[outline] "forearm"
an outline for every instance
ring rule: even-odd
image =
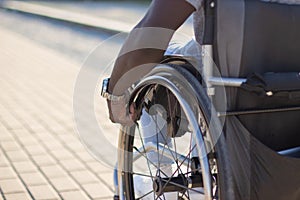
[[[125,90],[149,72],[154,65],[160,62],[167,47],[175,31],[187,18],[194,10],[194,8],[184,0],[153,0],[148,11],[144,17],[130,34],[122,48],[116,62],[112,73],[109,87],[109,91],[116,95],[120,95],[124,93]],[[174,13],[179,14],[174,18]]]
[[[145,75],[151,70],[153,66],[160,62],[162,58],[170,40],[174,32],[175,31],[161,28],[155,28],[146,27],[142,28],[137,28],[132,31],[126,41],[115,63],[113,71],[111,77],[109,88],[110,92],[112,92],[116,95],[121,95],[129,87]]]
[[[116,95],[120,95],[123,94],[125,90],[131,86],[131,85],[139,80],[151,70],[155,64],[160,62],[163,56],[164,51],[155,49],[144,49],[140,50],[137,50],[124,55],[117,59],[112,73],[109,87],[109,91]]]

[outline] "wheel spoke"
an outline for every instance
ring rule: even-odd
[[[179,187],[183,189],[189,190],[200,194],[205,194],[203,192],[196,190],[192,188],[187,187],[180,184],[178,184],[169,180],[168,181],[162,180],[168,184],[165,185],[169,184]]]
[[[149,195],[155,191],[152,191],[154,190],[150,191],[142,196],[138,198],[135,199],[138,200],[139,200]]]
[[[171,178],[178,172],[178,168],[179,170],[180,168],[183,163],[183,161],[180,165],[176,165],[179,166],[177,168],[173,173],[169,179],[166,184],[163,188],[162,190],[164,190],[167,184],[171,182],[169,181],[173,180]],[[194,145],[193,149],[191,149],[189,153],[188,154],[188,155],[192,152],[195,147]],[[184,158],[187,159],[187,157]]]
[[[179,170],[180,168],[183,164],[186,159],[188,159],[187,155],[184,160],[179,164],[181,165],[177,165],[177,168],[173,174],[176,174],[178,172],[178,168]],[[188,155],[190,155],[193,150],[196,146],[195,146],[189,151]]]
[[[149,178],[154,178],[150,175],[148,175],[134,172],[130,172],[130,174],[135,175],[141,176]]]
[[[157,168],[157,165],[151,161],[151,160],[146,157],[148,156],[146,156],[142,153],[135,147],[133,147],[136,151],[144,157],[147,161],[148,162],[153,165],[153,166]],[[149,170],[152,178],[153,178],[153,176],[151,172],[150,168],[149,166]],[[167,176],[162,170],[162,172],[164,175],[164,176],[168,177]]]
[[[162,76],[170,76],[170,79],[159,79],[160,73],[157,77],[158,82],[149,82],[144,85],[140,85],[141,90],[139,89],[134,92],[136,96],[130,97],[139,105],[143,112],[148,112],[150,118],[142,118],[142,120],[150,120],[152,125],[146,128],[137,126],[136,132],[136,137],[123,137],[128,138],[128,142],[119,143],[124,145],[124,150],[134,153],[133,159],[124,159],[123,161],[130,170],[125,172],[123,176],[125,181],[121,183],[124,190],[125,197],[130,199],[133,195],[137,200],[146,199],[156,199],[160,200],[177,199],[190,199],[198,196],[199,200],[203,196],[218,199],[218,178],[214,182],[212,175],[218,177],[218,170],[217,159],[213,160],[209,157],[198,160],[199,153],[206,153],[206,148],[213,146],[207,126],[206,118],[210,116],[207,111],[209,107],[199,107],[197,103],[201,101],[206,102],[197,96],[195,100],[192,96],[193,91],[183,82],[175,76],[167,73]],[[165,111],[161,112],[161,108],[152,106],[158,104],[162,105],[167,111],[167,125],[162,119],[165,115]],[[199,152],[195,150],[199,148],[197,144],[205,145],[205,149],[201,148]],[[200,135],[190,130],[197,130],[198,127],[201,131]],[[148,121],[141,121],[140,126]],[[153,108],[155,114],[151,113]],[[184,117],[179,118],[182,113]],[[149,135],[149,139],[144,138]],[[168,98],[163,100],[160,98]]]
[[[173,153],[173,152],[167,144],[167,148],[171,154],[171,155],[177,166],[177,169],[180,169],[180,165],[179,167],[178,162],[177,153],[176,156],[176,158]],[[164,134],[159,131],[159,132],[161,135],[164,141],[164,144],[168,143],[167,142],[167,140]],[[174,142],[175,152],[176,154],[177,152],[176,147],[176,142]],[[155,122],[157,126],[157,122],[155,120]]]
[[[141,153],[142,156],[146,157],[148,169],[150,173],[151,177],[153,177],[150,167],[149,160],[147,157],[147,154],[146,156],[140,152],[139,151],[137,152]],[[144,141],[143,141],[139,127],[138,126],[138,131],[139,135],[142,145],[144,152],[147,152],[145,150]]]

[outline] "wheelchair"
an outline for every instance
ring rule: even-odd
[[[157,66],[134,87],[130,101],[136,103],[141,113],[146,116],[153,130],[141,130],[143,126],[124,127],[120,130],[117,174],[119,199],[194,199],[217,200],[274,200],[300,200],[300,58],[300,38],[300,6],[253,0],[205,0],[205,29],[202,44],[205,54],[203,58],[203,71],[195,70],[192,59],[178,56],[169,57]],[[143,139],[143,131],[151,132],[151,140]]]

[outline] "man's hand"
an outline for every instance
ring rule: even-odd
[[[143,69],[143,73],[147,72],[146,67],[141,67],[149,64],[152,68],[154,63],[158,63],[162,60],[164,53],[164,49],[166,49],[170,40],[171,40],[173,34],[195,10],[195,8],[185,0],[153,0],[147,12],[141,21],[135,27],[134,31],[131,31],[121,50],[117,60],[116,60],[113,71],[110,78],[109,91],[112,95],[113,90],[115,95],[120,95],[124,92],[123,89],[128,87],[139,80],[140,76],[134,76],[130,79],[124,79],[128,81],[122,84],[115,88],[116,83],[121,80],[123,76],[134,69],[137,70],[138,68]],[[110,113],[110,118],[112,122],[118,123],[129,126],[133,125],[135,120],[138,118],[136,109],[134,104],[130,105],[128,109],[127,104],[128,102],[125,97],[124,100],[116,101],[108,101],[108,106]],[[154,39],[160,48],[153,48],[153,46],[143,46],[143,44],[152,44]],[[150,36],[154,33],[146,30],[156,30],[157,38],[149,37]],[[157,34],[158,29],[162,34]],[[175,12],[176,17],[173,16]]]
[[[126,99],[128,98],[123,98],[122,100],[118,101],[113,101],[107,100],[107,102],[109,110],[109,114],[110,120],[114,123],[118,123],[122,125],[129,126],[131,126],[135,124],[136,116],[135,105],[134,103],[129,106],[127,104],[128,101]]]

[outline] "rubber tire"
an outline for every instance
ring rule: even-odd
[[[124,173],[122,169],[126,168],[126,170],[130,169],[128,168],[132,159],[132,155],[126,153],[126,151],[132,151],[133,135],[134,135],[135,127],[123,127],[123,131],[120,132],[119,141],[119,147],[120,151],[118,160],[119,166],[119,175],[120,199],[125,199],[132,200],[134,196],[133,185],[133,181],[129,173]],[[218,170],[218,178],[219,196],[219,200],[235,200],[235,196],[232,172],[229,166],[228,160],[227,155],[228,157],[224,134],[222,133],[215,143],[214,149],[216,154]],[[184,77],[186,84],[190,85],[192,89],[190,92],[193,92],[197,99],[201,110],[206,120],[211,120],[213,124],[220,127],[219,120],[213,107],[211,101],[207,95],[204,89],[194,75],[180,65],[171,64],[167,64],[166,73],[170,73],[168,67],[172,68],[178,72]],[[158,72],[162,72],[164,69],[157,70],[156,66],[148,76],[151,76],[159,74]],[[218,131],[214,127],[210,127],[210,132]]]

